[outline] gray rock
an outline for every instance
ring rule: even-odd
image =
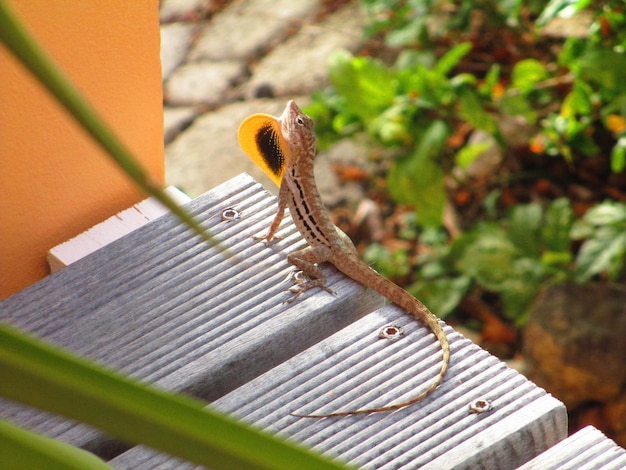
[[[175,107],[177,108],[168,107],[164,108],[164,139],[165,143],[172,141],[196,116],[198,113],[196,107],[188,106],[190,107]]]
[[[182,21],[190,21],[202,16],[213,7],[213,0],[161,0],[160,5],[159,17],[161,22]]]
[[[328,84],[328,74],[327,65],[329,56],[334,50],[341,49],[356,50],[362,42],[362,33],[365,16],[362,12],[358,3],[354,2],[331,16],[324,22],[312,25],[306,25],[296,34],[284,43],[275,48],[254,67],[252,79],[244,86],[246,96],[252,98],[259,86],[270,85],[274,90],[276,96],[286,96],[290,94],[309,93]]]
[[[225,93],[244,73],[244,68],[242,62],[232,61],[223,61],[219,62],[206,62],[188,63],[175,70],[165,85],[165,95],[170,105],[185,105],[204,104],[213,105],[223,102]]]
[[[313,18],[322,5],[320,0],[246,0],[233,3],[220,12],[205,26],[197,43],[190,54],[190,60],[202,60],[247,59],[270,47],[271,44],[278,42],[284,38],[294,23]]]
[[[173,71],[185,60],[196,26],[191,23],[172,23],[161,26],[161,55],[162,77],[163,81],[166,81]]]

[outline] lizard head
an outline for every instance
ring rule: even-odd
[[[279,119],[281,126],[282,135],[290,149],[289,156],[296,158],[301,155],[315,155],[316,143],[314,129],[314,121],[301,110],[292,99],[287,104],[282,114]]]

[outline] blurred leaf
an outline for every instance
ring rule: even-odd
[[[535,90],[535,87],[537,83],[547,78],[548,75],[544,65],[536,59],[528,58],[530,59],[524,59],[515,64],[511,76],[511,88],[521,89],[522,93],[527,94]]]
[[[482,204],[487,214],[488,218],[492,219],[496,218],[497,214],[497,206],[502,196],[502,189],[496,188],[488,193],[483,199]]]
[[[524,324],[531,302],[535,297],[543,281],[545,274],[543,267],[539,260],[526,257],[514,259],[512,269],[512,275],[501,284],[500,292],[503,303],[504,314],[509,318],[515,320],[518,325]]]
[[[576,68],[576,62],[578,58],[584,54],[587,49],[588,39],[575,38],[569,37],[564,43],[557,57],[557,64],[573,70]]]
[[[585,83],[578,81],[574,85],[572,91],[565,96],[561,109],[561,115],[568,117],[573,117],[577,115],[590,115],[593,109],[592,100],[593,90]]]
[[[523,204],[513,207],[507,220],[508,230],[508,234],[511,240],[521,251],[525,255],[531,257],[538,257],[540,253],[541,241],[540,236],[540,232],[543,222],[543,211],[541,205],[537,203]]]
[[[457,252],[455,267],[464,275],[474,279],[481,287],[494,292],[501,292],[503,284],[513,275],[514,260],[520,253],[508,237],[505,231],[497,225],[492,223],[482,223],[472,232],[461,236],[453,243],[453,252]]]
[[[406,45],[418,42],[418,38],[423,34],[426,22],[417,20],[418,21],[412,21],[398,28],[393,29],[388,32],[385,37],[385,43],[391,47],[402,47]]]
[[[626,167],[626,137],[620,137],[612,150],[611,157],[611,168],[614,173],[621,173]]]
[[[478,87],[481,94],[492,96],[495,88],[500,85],[500,80],[501,68],[500,64],[495,64],[491,65],[484,79],[484,83]]]
[[[399,54],[395,62],[396,69],[400,71],[407,70],[414,72],[423,67],[430,70],[436,62],[436,56],[432,50],[422,50],[404,49]]]
[[[404,276],[410,273],[411,267],[406,250],[391,250],[384,246],[378,243],[371,243],[365,250],[362,255],[363,259],[367,264],[371,265],[381,274],[385,277],[390,278]]]
[[[493,136],[502,144],[502,139],[500,133],[499,128],[494,118],[486,111],[482,102],[476,91],[468,87],[463,87],[459,92],[459,104],[460,106],[459,113],[462,118],[478,129],[484,130]]]
[[[613,224],[621,224],[626,223],[626,204],[613,201],[606,201],[592,208],[584,215],[583,219],[589,223],[598,226]]]
[[[505,115],[514,116],[522,116],[527,121],[532,124],[537,121],[537,112],[529,100],[523,94],[516,94],[514,95],[504,95],[500,101],[500,108]]]
[[[277,468],[292,469],[345,468],[305,449],[274,437],[206,408],[202,402],[149,387],[30,337],[5,324],[0,324],[0,395],[11,400],[59,414],[99,428],[127,442],[142,443],[159,450],[214,469],[230,469],[235,468],[257,469]]]
[[[479,143],[470,144],[463,146],[457,153],[455,157],[455,162],[459,167],[463,169],[467,169],[477,158],[488,150],[492,147],[492,143],[488,142],[477,142]]]
[[[113,470],[113,467],[107,464],[88,451],[74,447],[62,441],[44,437],[16,426],[0,419],[0,461],[4,470],[42,469],[51,470],[82,470],[86,469],[93,470]]]
[[[378,116],[370,122],[367,128],[368,133],[372,135],[383,143],[388,145],[395,144],[406,145],[412,143],[413,137],[410,131],[410,126],[408,119],[406,108],[402,103],[398,103],[389,107]]]
[[[587,212],[581,221],[573,226],[572,233],[572,238],[577,239],[584,237],[589,237],[582,245],[576,259],[576,270],[578,281],[586,282],[596,275],[606,273],[609,279],[614,280],[623,270],[626,257],[626,204],[612,201],[608,201],[594,207]]]
[[[387,182],[390,193],[397,202],[414,206],[422,225],[435,227],[441,224],[443,211],[447,198],[444,181],[444,174],[441,168],[436,162],[445,145],[450,131],[444,121],[436,120],[424,131],[413,154],[405,157],[395,159],[389,171]]]
[[[626,81],[626,55],[622,52],[618,52],[614,50],[600,49],[593,49],[580,56],[578,65],[580,74],[583,79],[593,80],[603,87],[611,90],[618,91],[623,90],[623,85]]]
[[[591,2],[591,0],[550,0],[550,1],[539,17],[536,22],[537,27],[543,27],[552,20],[557,17],[569,18],[579,11],[588,6]]]
[[[451,71],[472,49],[472,44],[469,42],[463,42],[453,47],[442,56],[437,62],[435,67],[435,71],[444,76],[448,75]]]
[[[576,265],[577,279],[581,282],[588,282],[593,276],[605,273],[610,280],[615,280],[624,268],[624,261],[626,254],[626,229],[613,226],[603,226],[597,230],[593,237],[585,241],[582,245],[576,259]]]
[[[454,311],[466,294],[471,284],[471,279],[465,276],[460,276],[455,278],[445,278],[432,280],[420,281],[407,288],[410,293],[420,300],[433,312],[440,318],[444,318]]]
[[[395,88],[393,84],[393,78],[388,68],[380,61],[365,57],[354,57],[346,51],[337,51],[331,55],[329,62],[329,71],[330,79],[339,94],[345,98],[345,105],[346,111],[358,117],[364,122],[373,119],[393,103],[395,96]]]
[[[570,233],[574,219],[574,213],[569,201],[567,198],[558,198],[552,202],[546,211],[544,222],[541,229],[541,236],[543,245],[549,250],[556,252],[569,252],[570,248]]]

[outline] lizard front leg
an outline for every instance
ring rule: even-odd
[[[266,246],[270,245],[273,239],[281,239],[281,236],[276,235],[282,221],[287,204],[288,192],[287,186],[281,186],[279,191],[278,204],[278,208],[277,212],[269,229],[267,234],[263,236],[254,236],[253,238],[256,240],[265,240]]]
[[[296,285],[288,290],[295,294],[287,302],[291,302],[295,300],[306,291],[312,288],[318,287],[336,296],[336,293],[326,285],[327,278],[323,271],[317,265],[329,259],[330,249],[324,245],[319,245],[314,247],[307,247],[301,250],[289,254],[287,258],[289,262],[305,274],[308,280],[296,280]]]

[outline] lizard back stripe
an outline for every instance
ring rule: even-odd
[[[293,178],[293,182],[298,190],[299,196],[292,195],[291,201],[297,217],[294,221],[298,227],[301,227],[305,230],[300,230],[308,241],[307,234],[319,244],[330,245],[330,240],[328,240],[320,226],[313,216],[313,211],[308,206],[303,193],[303,189],[300,184],[297,178]]]

